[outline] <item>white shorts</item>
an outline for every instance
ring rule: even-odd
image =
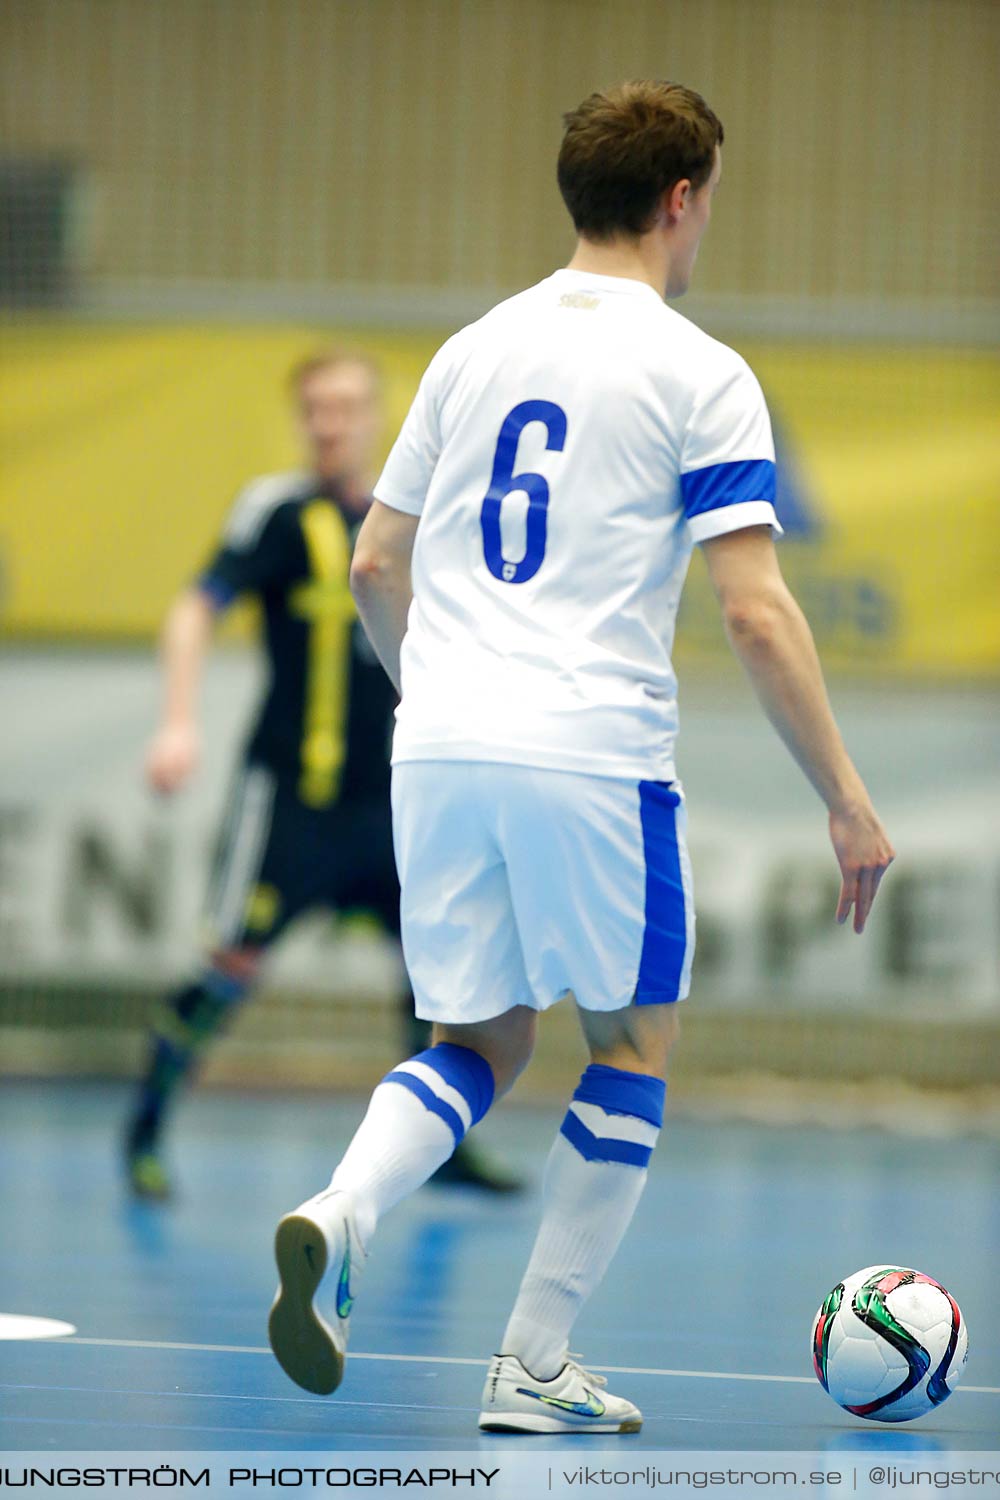
[[[694,916],[681,784],[624,780],[489,762],[404,762],[393,767],[392,794],[395,851],[401,884],[402,942],[419,1018],[459,1024],[483,1021],[520,1004],[542,1011],[571,991],[583,1008],[599,1011],[681,1000],[688,994],[694,946]]]

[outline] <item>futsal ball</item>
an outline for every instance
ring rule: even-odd
[[[932,1410],[946,1400],[962,1376],[969,1348],[965,1322],[954,1298],[934,1279],[911,1269],[877,1265],[859,1271],[832,1288],[814,1319],[811,1341],[814,1369],[820,1382],[834,1400],[852,1415],[884,1422],[905,1422]]]

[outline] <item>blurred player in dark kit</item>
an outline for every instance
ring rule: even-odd
[[[361,354],[326,352],[304,361],[292,373],[292,385],[308,467],[302,471],[256,478],[238,496],[215,555],[193,585],[183,590],[168,613],[161,639],[165,690],[162,722],[146,753],[146,776],[152,788],[167,795],[180,789],[198,767],[200,752],[197,701],[202,669],[218,616],[243,594],[260,600],[269,679],[232,785],[220,835],[207,906],[205,944],[199,973],[162,1003],[154,1024],[149,1057],[126,1130],[126,1170],[133,1192],[144,1198],[168,1198],[171,1189],[160,1151],[167,1111],[203,1053],[254,985],[267,950],[294,920],[313,908],[367,909],[395,939],[399,934],[399,894],[391,832],[389,751],[396,695],[357,618],[348,583],[355,534],[369,508],[372,455],[382,423],[381,380],[376,365]],[[503,1192],[519,1183],[475,1148],[462,1153],[443,1178]],[[430,1027],[416,1019],[408,987],[398,1002],[409,1053],[428,1046]]]

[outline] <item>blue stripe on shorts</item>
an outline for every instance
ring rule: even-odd
[[[677,837],[676,812],[682,799],[671,783],[644,781],[639,783],[641,823],[646,873],[645,898],[645,927],[634,1003],[645,1004],[669,1002],[678,999],[687,949],[687,914]]]

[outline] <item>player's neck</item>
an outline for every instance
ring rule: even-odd
[[[619,239],[606,242],[597,242],[581,238],[567,269],[640,281],[648,285],[662,298],[668,281],[669,257],[662,243],[654,242],[652,236],[644,236],[636,240]]]
[[[371,503],[371,477],[367,474],[326,474],[318,467],[315,471],[321,483],[328,486],[336,492],[342,504],[348,509],[364,515]]]

